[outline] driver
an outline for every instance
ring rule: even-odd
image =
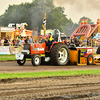
[[[50,32],[48,35],[48,42],[46,42],[46,46],[48,46],[48,52],[50,49],[50,45],[51,47],[52,42],[54,42],[54,37],[53,39]]]

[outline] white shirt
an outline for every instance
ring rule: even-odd
[[[19,41],[19,45],[22,45],[24,42],[25,41],[20,39]]]

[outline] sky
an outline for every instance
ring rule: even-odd
[[[9,5],[18,4],[22,3],[22,2],[26,3],[24,2],[32,2],[34,0],[0,0],[0,15],[2,15],[8,7]]]
[[[93,22],[96,23],[97,19],[100,18],[100,0],[53,0],[55,1],[55,5],[58,6],[66,7],[65,8],[65,13],[67,16],[67,17],[72,19],[74,21],[72,22],[76,22],[77,23],[81,17],[85,16],[90,18],[90,20],[91,18]],[[8,7],[9,5],[18,4],[22,3],[22,2],[26,3],[24,2],[32,2],[32,0],[0,0],[0,15],[2,15]]]
[[[56,6],[60,6],[65,7],[65,13],[67,16],[67,17],[72,19],[74,23],[75,22],[78,22],[81,17],[85,16],[90,18],[90,20],[91,18],[93,22],[96,23],[98,18],[100,18],[100,0],[55,0],[55,2]]]

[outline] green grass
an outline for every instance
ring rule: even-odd
[[[15,55],[0,55],[0,61],[5,61],[12,60],[16,60]]]
[[[0,55],[0,61],[7,61],[12,60],[10,61],[16,60],[16,59],[15,55]],[[27,59],[25,60],[29,60],[31,59]]]
[[[100,74],[100,70],[80,70],[78,71],[61,71],[47,72],[35,72],[29,73],[31,72],[27,73],[1,73],[0,75],[0,79],[14,78],[33,78],[42,77],[55,76],[67,76],[80,75],[99,75]]]

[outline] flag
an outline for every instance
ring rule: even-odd
[[[43,19],[43,23],[42,26],[44,30],[44,36],[46,36],[46,12]]]

